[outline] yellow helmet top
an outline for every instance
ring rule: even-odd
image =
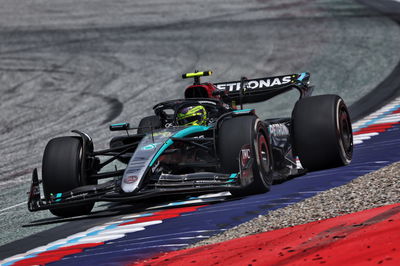
[[[199,105],[197,106],[192,106],[186,107],[179,111],[177,115],[177,121],[179,125],[189,126],[192,125],[206,125],[207,123],[207,114],[206,110],[203,106]]]

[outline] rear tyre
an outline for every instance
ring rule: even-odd
[[[42,167],[43,185],[44,192],[46,199],[49,199],[51,194],[55,195],[58,193],[62,193],[87,184],[86,176],[82,164],[83,156],[84,152],[81,138],[77,137],[60,137],[49,140],[44,152]],[[51,213],[57,216],[64,217],[69,217],[89,214],[94,206],[94,202],[90,202],[68,207],[50,209]]]
[[[303,167],[311,171],[320,170],[347,165],[351,162],[353,151],[353,139],[351,122],[348,110],[342,98],[336,95],[321,95],[302,99],[297,102],[292,113],[293,126],[294,146]]]
[[[152,130],[161,128],[162,126],[162,124],[159,117],[154,115],[153,116],[143,117],[139,124],[137,132],[139,134],[144,134],[152,132]]]
[[[240,190],[232,190],[231,193],[236,196],[243,196],[252,194],[263,193],[269,191],[272,181],[272,164],[273,166],[267,135],[267,131],[264,125],[256,116],[248,115],[235,117],[228,120],[223,121],[220,129],[219,127],[217,144],[219,157],[221,162],[222,171],[230,174],[239,172],[239,154],[243,146],[248,144],[251,148],[251,157],[256,159],[253,165],[253,175],[254,179],[252,183]]]

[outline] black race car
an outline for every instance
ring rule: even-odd
[[[65,217],[81,215],[90,213],[96,201],[135,201],[151,197],[181,194],[193,195],[211,192],[229,191],[235,196],[267,192],[274,181],[280,181],[306,172],[347,165],[352,160],[353,144],[352,128],[348,110],[343,100],[337,95],[311,96],[312,88],[309,84],[310,73],[295,74],[257,79],[242,78],[238,81],[221,83],[200,83],[200,77],[211,75],[211,71],[184,74],[182,78],[194,78],[194,84],[186,88],[184,99],[162,102],[154,106],[154,115],[143,118],[137,128],[130,127],[129,123],[112,124],[110,131],[126,131],[126,135],[111,138],[109,149],[95,151],[91,137],[82,131],[72,130],[78,135],[54,138],[48,142],[44,152],[42,167],[42,181],[38,179],[37,169],[33,171],[28,206],[30,211],[49,209],[54,215]],[[243,104],[261,102],[293,89],[298,90],[300,96],[294,107],[291,118],[259,119],[254,109],[243,109]],[[103,170],[117,159],[124,169]],[[44,198],[40,194],[40,182],[43,186]],[[138,130],[133,135],[130,130]],[[301,168],[296,160],[301,162]]]

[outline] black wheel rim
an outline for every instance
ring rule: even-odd
[[[349,115],[347,109],[342,105],[339,110],[339,126],[340,140],[343,146],[344,151],[348,159],[351,159],[352,155],[353,147],[353,140],[352,129]]]
[[[267,174],[268,176],[270,165],[269,155],[268,146],[265,136],[260,132],[258,136],[258,154],[260,165],[260,170],[261,170],[264,177],[265,178]]]

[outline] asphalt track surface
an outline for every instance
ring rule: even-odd
[[[151,113],[151,106],[158,101],[180,97],[187,82],[179,79],[180,73],[197,69],[212,69],[216,75],[209,80],[216,81],[236,80],[242,75],[253,77],[307,71],[311,72],[316,94],[335,93],[342,95],[348,104],[354,103],[384,81],[395,68],[399,60],[400,30],[396,24],[382,15],[350,1],[275,1],[188,1],[184,4],[164,1],[148,1],[144,4],[136,4],[126,1],[107,3],[103,1],[42,1],[38,3],[23,1],[1,1],[0,22],[0,122],[0,149],[2,153],[0,160],[1,190],[0,214],[2,218],[0,244],[5,244],[69,221],[45,220],[44,225],[21,227],[31,222],[51,217],[47,212],[29,214],[24,203],[31,171],[35,167],[39,167],[44,146],[50,138],[67,134],[73,128],[83,129],[93,136],[97,148],[103,148],[110,137],[107,127],[109,122],[126,121],[137,123],[140,117]],[[90,219],[78,219],[70,222],[61,234],[59,229],[36,236],[37,240],[50,233],[67,235],[105,221],[115,212],[115,208],[111,213],[102,212]],[[280,115],[273,110],[289,111],[285,97],[268,106],[271,116]],[[123,206],[119,209],[133,211],[131,207]],[[143,205],[134,207],[138,212]]]

